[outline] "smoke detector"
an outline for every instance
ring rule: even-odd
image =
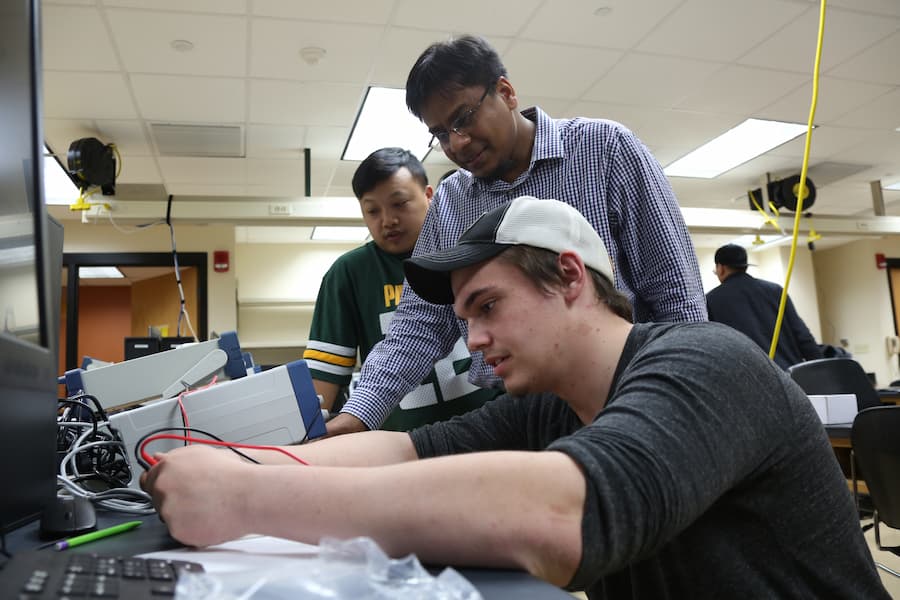
[[[301,59],[308,65],[313,66],[317,65],[326,54],[326,50],[320,47],[314,46],[308,46],[301,49],[299,52]]]

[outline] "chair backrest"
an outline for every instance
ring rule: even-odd
[[[900,406],[880,406],[862,411],[855,418],[851,432],[851,443],[861,478],[866,482],[873,504],[879,515],[879,519],[887,525],[895,528],[900,527]]]
[[[788,371],[793,380],[809,395],[848,394],[856,394],[858,410],[862,411],[867,408],[881,406],[881,402],[877,392],[860,364],[851,358],[827,358],[803,362],[789,367]]]

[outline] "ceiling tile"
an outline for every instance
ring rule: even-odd
[[[152,150],[139,120],[96,120],[94,123],[97,135],[104,143],[114,143],[120,154],[131,156],[152,156]]]
[[[292,195],[303,195],[305,179],[304,161],[300,159],[291,160],[283,159],[249,159],[245,159],[246,183],[270,186],[276,184],[293,190]]]
[[[826,125],[814,128],[810,144],[810,160],[812,165],[825,160],[831,160],[835,156],[839,155],[871,138],[875,132]],[[794,158],[799,166],[804,153],[806,138],[805,134],[770,151],[774,155]]]
[[[900,32],[897,32],[870,47],[856,56],[844,62],[829,71],[830,75],[849,79],[894,85],[900,85],[900,63],[897,59],[900,54]]]
[[[306,129],[302,126],[249,125],[246,132],[246,154],[248,158],[295,159],[302,159],[304,155],[303,150],[305,146]]]
[[[863,83],[820,76],[819,89],[814,122],[818,125],[831,122],[857,108],[868,103],[891,90],[890,86]],[[756,112],[760,117],[804,123],[808,122],[812,93],[812,82],[810,81],[772,104]]]
[[[728,62],[737,59],[771,34],[772,23],[788,23],[807,9],[803,4],[772,0],[755,0],[751,2],[727,2],[720,0],[689,0],[673,12],[638,45],[638,49],[647,52],[704,59],[712,58]]]
[[[630,53],[619,62],[593,87],[584,96],[585,100],[672,108],[694,92],[705,80],[722,67],[722,63],[642,54]]]
[[[520,34],[523,38],[558,43],[624,49],[632,48],[665,18],[668,14],[684,0],[646,0],[639,2],[598,2],[590,0],[555,0],[543,4],[534,14]],[[607,14],[595,15],[595,11],[604,8],[612,8]]]
[[[241,79],[229,79],[205,77],[150,75],[133,75],[131,80],[138,106],[143,117],[150,120],[177,123],[215,123],[222,124],[243,122],[245,115],[245,82]]]
[[[155,158],[147,156],[123,156],[121,163],[121,174],[116,178],[117,183],[129,184],[136,183],[162,183],[162,178]]]
[[[137,117],[125,79],[120,73],[62,71],[51,71],[45,70],[43,74],[43,89],[44,115],[48,118],[59,118],[80,119],[87,118],[110,119],[127,119]]]
[[[900,16],[900,4],[895,0],[829,0],[828,6],[832,8],[836,7],[840,7],[861,12],[865,12],[874,14]]]
[[[706,111],[727,114],[753,113],[790,93],[802,85],[809,79],[806,75],[766,70],[740,66],[729,66],[715,73],[694,90],[692,94],[678,104],[678,108],[697,111]]]
[[[900,112],[898,108],[900,104],[900,88],[882,95],[835,120],[833,124],[842,126],[866,128],[892,132],[900,126]]]
[[[648,146],[668,146],[682,149],[678,157],[717,136],[737,124],[735,116],[717,115],[680,110],[670,110],[598,103],[579,103],[574,105],[572,111],[576,114],[596,118],[604,118],[619,122],[631,130]]]
[[[92,71],[118,71],[119,67],[114,48],[102,19],[96,10],[86,7],[72,7],[47,5],[42,9],[42,64],[45,69],[77,70],[89,65]],[[78,45],[73,45],[72,32],[77,32]]]
[[[395,25],[436,30],[448,30],[461,34],[467,33],[485,36],[510,36],[516,34],[522,30],[528,19],[542,0],[493,0],[488,4],[480,0],[457,0],[451,3],[438,0],[397,0],[391,23]]]
[[[52,152],[65,164],[68,148],[73,141],[87,137],[96,137],[106,144],[110,141],[102,138],[95,121],[91,119],[81,120],[59,119],[49,119],[45,118],[43,122],[45,140]]]
[[[253,14],[261,16],[335,22],[356,23],[386,24],[393,6],[393,0],[342,0],[338,2],[299,2],[295,0],[253,0]]]
[[[812,74],[814,65],[819,23],[819,9],[812,6],[808,11],[738,59],[741,64]],[[897,19],[890,19],[843,10],[828,6],[820,67],[822,73],[845,61],[870,45],[897,30],[900,24]]]
[[[187,74],[217,76],[243,76],[246,72],[246,20],[242,17],[172,13],[112,9],[108,11],[108,18],[125,67],[132,72],[145,73]],[[176,40],[184,40],[193,44],[193,49],[179,52],[170,45]]]
[[[298,125],[352,126],[365,90],[359,86],[323,83],[307,83],[276,81],[254,80],[251,82],[250,99],[250,120],[255,123],[280,123]]]
[[[512,44],[504,56],[504,61],[509,73],[509,79],[519,93],[552,98],[565,98],[580,97],[596,80],[607,72],[622,56],[621,51],[524,41],[517,41]]]
[[[236,158],[162,157],[161,157],[159,162],[163,177],[167,185],[174,184],[194,183],[223,185],[228,184],[242,184],[246,182],[246,159]]]
[[[338,160],[342,154],[346,145],[351,129],[350,127],[323,127],[309,126],[306,131],[306,147],[311,148],[311,157],[333,160]]]
[[[250,63],[250,74],[254,77],[278,79],[293,79],[306,81],[357,82],[366,78],[371,68],[371,61],[377,54],[382,31],[381,26],[357,25],[336,25],[298,21],[288,21],[268,19],[254,19],[252,25],[252,41]],[[301,49],[309,46],[323,48],[326,52],[316,65],[308,65],[299,54]]]
[[[412,29],[396,27],[391,27],[384,34],[380,49],[373,66],[371,81],[373,85],[381,85],[395,87],[404,87],[410,70],[418,57],[432,43],[448,39],[449,35],[440,31]],[[495,46],[499,53],[500,49]]]

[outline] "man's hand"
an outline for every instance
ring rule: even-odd
[[[340,413],[326,423],[326,429],[327,433],[325,437],[329,437],[351,433],[367,431],[367,426],[358,418],[348,413]]]
[[[184,544],[198,546],[212,545],[237,538],[250,532],[247,520],[248,510],[246,492],[253,487],[247,483],[247,475],[252,466],[242,461],[233,453],[199,445],[192,445],[154,456],[159,461],[141,476],[141,487],[153,497],[154,505],[173,536]]]

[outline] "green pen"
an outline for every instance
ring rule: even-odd
[[[121,533],[135,528],[141,525],[143,521],[132,521],[92,532],[61,541],[55,544],[55,548],[60,551]]]

